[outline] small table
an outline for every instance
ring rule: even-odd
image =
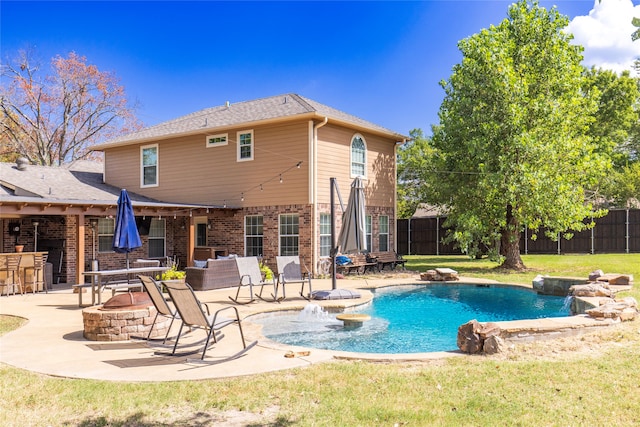
[[[350,313],[345,314],[340,314],[336,315],[336,319],[343,321],[344,327],[348,329],[351,328],[361,327],[364,321],[368,321],[372,318],[368,315],[364,314]]]
[[[91,276],[92,305],[97,305],[101,304],[101,296],[102,288],[109,283],[109,278],[113,279],[116,276],[146,273],[161,273],[169,269],[169,267],[164,267],[157,266],[153,267],[144,267],[124,269],[114,270],[107,270],[89,271],[81,273],[85,276]],[[83,289],[79,289],[80,293]]]

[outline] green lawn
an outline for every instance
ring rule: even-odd
[[[488,426],[504,425],[531,426],[573,426],[580,425],[623,426],[640,425],[640,321],[636,320],[600,334],[519,346],[497,356],[471,356],[416,363],[378,363],[338,361],[294,370],[230,379],[148,384],[53,378],[0,365],[0,377],[3,393],[3,409],[0,413],[0,426],[204,426],[222,424],[226,417],[236,422],[222,425],[271,426]],[[508,274],[492,271],[495,265],[485,260],[470,260],[464,257],[411,256],[406,268],[421,271],[436,267],[450,267],[467,276],[488,278],[510,283],[528,283],[538,274],[583,277],[595,268],[640,276],[640,254],[625,255],[525,256],[523,261],[531,269],[525,273]],[[20,324],[8,325],[8,319],[0,317],[0,331],[6,332]],[[639,300],[640,292],[634,290],[629,293]]]

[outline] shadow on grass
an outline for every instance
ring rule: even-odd
[[[249,414],[245,419],[242,415],[236,420],[224,414],[210,414],[202,412],[197,412],[190,417],[178,419],[166,422],[160,421],[146,421],[147,416],[142,413],[137,413],[123,419],[115,419],[103,416],[86,418],[78,423],[66,423],[63,425],[73,425],[81,427],[173,427],[181,426],[200,427],[205,427],[217,425],[241,425],[247,427],[284,427],[293,426],[296,422],[283,416],[278,417],[272,421],[267,421],[255,420],[258,416],[254,414]]]

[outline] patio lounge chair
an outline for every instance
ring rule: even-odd
[[[228,297],[237,304],[247,304],[255,301],[254,295],[259,298],[264,300],[262,294],[265,285],[271,285],[276,292],[275,283],[272,279],[271,282],[263,280],[262,275],[257,257],[236,257],[235,259],[240,279],[235,298],[230,296]],[[240,302],[239,298],[240,292],[243,286],[249,286],[249,300]],[[260,294],[254,294],[253,289],[254,286],[260,286]],[[276,296],[272,293],[273,300],[277,301]]]
[[[310,300],[312,296],[312,289],[310,273],[305,266],[305,271],[303,272],[299,256],[277,256],[276,258],[278,274],[278,280],[274,297],[277,300],[278,286],[282,283],[282,300],[286,298],[285,287],[288,283],[302,283],[300,294],[305,299]],[[308,294],[304,294],[304,286],[308,283],[309,290]]]
[[[210,314],[208,305],[200,303],[193,290],[188,284],[180,282],[162,282],[166,287],[173,302],[180,316],[182,323],[176,339],[172,354],[175,354],[182,331],[185,325],[194,328],[202,328],[207,332],[207,336],[200,360],[204,359],[212,337],[215,344],[223,335],[215,336],[219,331],[225,327],[231,325],[237,325],[240,333],[243,349],[232,355],[216,361],[216,363],[234,359],[239,357],[255,345],[257,340],[247,346],[244,336],[238,311],[236,307],[230,306],[222,308]],[[230,318],[224,317],[221,313],[225,311],[232,311],[234,314],[234,318]]]
[[[153,329],[159,316],[163,316],[172,319],[166,333],[163,344],[165,344],[172,326],[175,319],[180,317],[177,310],[171,308],[161,292],[161,288],[155,280],[149,276],[139,275],[138,276],[155,307],[157,312],[146,339],[149,340]]]

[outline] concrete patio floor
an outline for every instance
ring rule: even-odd
[[[69,285],[60,284],[47,293],[0,296],[0,314],[12,315],[27,318],[28,322],[20,328],[0,337],[0,362],[18,368],[53,376],[134,382],[191,380],[240,376],[303,367],[341,357],[355,356],[350,353],[298,348],[275,343],[261,336],[259,326],[246,320],[242,322],[247,342],[258,341],[257,345],[237,359],[215,364],[216,360],[235,353],[242,348],[237,328],[228,327],[223,330],[225,337],[207,351],[207,363],[193,362],[186,360],[199,358],[200,354],[170,356],[166,348],[141,340],[109,342],[87,340],[83,336],[82,308],[78,307],[78,297]],[[298,295],[298,286],[289,285],[286,300],[279,304],[261,301],[245,305],[234,305],[227,297],[235,293],[235,288],[200,292],[196,293],[201,302],[208,303],[212,310],[231,304],[237,307],[243,319],[253,314],[280,310],[299,310],[309,303]],[[404,283],[415,283],[416,278],[404,277],[393,279],[365,280],[351,279],[337,281],[340,288],[376,287]],[[369,302],[372,293],[361,289],[362,298],[312,302],[341,311],[346,307]],[[331,280],[318,279],[313,282],[314,290],[331,289]],[[286,352],[296,352],[308,350],[309,356],[285,357]],[[206,337],[203,331],[197,330],[191,333],[194,341]],[[426,353],[421,356],[429,358],[442,357],[447,353]],[[189,337],[181,338],[179,349],[189,342]],[[102,294],[103,302],[111,296],[110,290]],[[171,333],[176,334],[180,322],[175,322]],[[88,293],[83,296],[84,302],[92,300]],[[391,359],[386,354],[384,360]]]
[[[207,351],[206,363],[188,361],[185,355],[171,356],[166,348],[141,340],[109,342],[88,340],[83,337],[82,309],[78,305],[78,295],[73,293],[70,285],[54,285],[54,289],[46,293],[4,296],[0,297],[0,314],[19,316],[29,320],[24,326],[0,337],[0,362],[18,368],[53,376],[115,381],[138,382],[193,380],[241,376],[304,367],[314,364],[339,359],[362,359],[384,361],[423,360],[464,355],[459,351],[392,355],[370,355],[295,347],[276,343],[263,337],[260,326],[248,320],[242,320],[247,342],[258,341],[256,345],[239,358],[221,363],[214,363],[220,358],[234,354],[241,348],[240,338],[236,328],[224,328],[225,337]],[[312,302],[337,312],[370,301],[372,294],[367,289],[391,285],[425,283],[419,281],[419,277],[406,274],[397,277],[375,279],[353,278],[338,281],[339,289],[358,289],[362,298]],[[288,299],[279,304],[261,301],[245,305],[236,305],[243,319],[254,314],[283,310],[301,310],[309,303],[298,295],[299,287],[289,285],[287,291]],[[528,329],[571,329],[604,324],[593,319],[577,316],[572,318],[539,319],[530,324]],[[236,293],[235,288],[210,291],[197,292],[198,299],[211,306],[211,310],[232,304],[227,297]],[[180,340],[179,349],[190,340],[197,341],[204,338],[204,331],[196,330]],[[331,280],[317,279],[313,281],[314,290],[331,289]],[[522,323],[502,321],[520,329]],[[176,321],[171,332],[176,333],[180,325]],[[110,291],[103,294],[103,302],[111,296]],[[297,357],[284,357],[287,352],[293,352]],[[310,353],[304,356],[296,354],[304,350]],[[90,294],[84,294],[84,301],[90,300]],[[187,356],[197,359],[200,353]]]

